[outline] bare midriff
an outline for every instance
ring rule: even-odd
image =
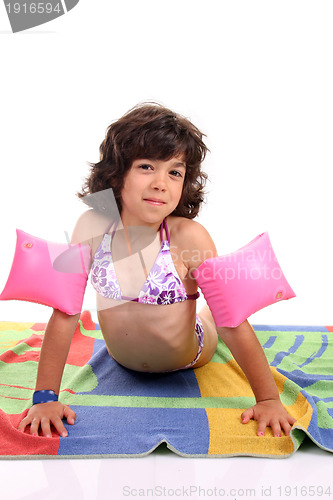
[[[97,298],[98,320],[110,355],[120,364],[132,370],[147,372],[160,372],[177,369],[190,363],[195,357],[198,350],[198,340],[195,333],[196,309],[196,300],[188,300],[168,305],[155,305],[126,301],[118,301],[111,299],[107,299],[98,294]]]

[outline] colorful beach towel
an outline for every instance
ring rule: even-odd
[[[81,315],[73,340],[65,369],[61,390],[61,401],[70,405],[77,414],[75,426],[65,425],[70,435],[64,439],[55,434],[51,439],[17,431],[17,426],[30,407],[34,388],[38,361],[45,324],[0,322],[0,458],[61,458],[146,456],[163,442],[174,452],[185,457],[257,456],[278,458],[289,456],[298,449],[307,434],[315,444],[327,451],[333,452],[333,327],[258,326],[254,328],[267,356],[284,405],[297,420],[290,437],[274,438],[269,428],[263,437],[256,437],[257,422],[241,424],[240,413],[255,402],[252,391],[246,379],[223,342],[219,341],[217,350],[211,361],[201,368],[163,374],[138,373],[120,366],[109,357],[98,325],[92,321],[90,313],[85,311]]]

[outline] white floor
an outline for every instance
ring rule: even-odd
[[[117,459],[97,459],[8,460],[0,461],[0,500],[37,500],[62,499],[81,500],[137,498],[189,498],[194,499],[227,497],[231,499],[252,498],[288,499],[307,498],[319,498],[328,499],[333,496],[332,463],[333,455],[320,449],[307,439],[295,454],[288,458],[280,459],[269,459],[246,457],[240,457],[217,459],[191,459],[179,457],[163,446],[145,458]]]

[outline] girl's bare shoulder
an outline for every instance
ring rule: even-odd
[[[102,237],[109,225],[112,220],[94,209],[88,209],[80,215],[77,221],[73,231],[71,243],[75,244],[80,243],[88,244],[92,247],[94,246],[94,242]]]
[[[180,217],[170,217],[170,239],[172,244],[174,244],[178,247],[187,252],[188,256],[193,255],[196,261],[201,263],[208,258],[217,256],[216,248],[213,240],[209,233],[203,225],[196,221]]]

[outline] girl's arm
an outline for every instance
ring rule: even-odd
[[[254,393],[257,403],[242,413],[242,420],[245,424],[251,419],[258,420],[257,435],[263,435],[267,426],[271,427],[275,436],[279,436],[282,428],[287,436],[290,432],[291,425],[296,421],[290,416],[281,403],[278,391],[263,349],[256,336],[254,331],[247,321],[235,328],[217,327],[217,332],[230,350],[236,361],[247,377]],[[205,259],[218,256],[213,240],[203,226],[193,221],[186,221],[182,222],[182,245],[188,252],[183,254],[189,257],[186,264],[191,274]]]
[[[79,319],[81,314],[70,316],[58,310],[54,310],[46,328],[40,355],[38,367],[36,386],[35,390],[52,390],[59,396],[61,381],[72,338]],[[67,432],[61,419],[66,418],[69,424],[74,424],[76,414],[67,406],[63,405],[60,401],[46,403],[36,404],[31,407],[27,415],[20,423],[18,429],[23,432],[28,425],[30,425],[30,434],[37,435],[40,427],[44,436],[51,437],[51,425],[52,423],[62,437],[67,437]]]
[[[266,426],[271,426],[274,436],[281,437],[281,428],[288,436],[295,419],[289,415],[281,403],[278,390],[276,385],[263,349],[253,329],[246,319],[242,324],[235,328],[217,327],[218,334],[230,350],[236,361],[247,377],[254,393],[256,400],[256,404],[242,413],[241,417],[243,423],[247,423],[250,419],[254,419],[258,421],[257,435],[264,435]]]
[[[73,335],[80,317],[80,313],[72,316],[55,309],[47,325],[45,332],[39,360],[36,385],[35,390],[53,390],[58,396],[63,372]],[[52,423],[62,438],[68,435],[61,419],[66,418],[69,424],[74,424],[76,414],[69,407],[64,405],[60,401],[32,405],[27,415],[20,423],[18,429],[24,432],[25,428],[30,424],[30,434],[37,435],[40,427],[44,436],[51,437],[51,425]],[[78,220],[74,229],[71,241],[72,244],[82,243],[88,244],[93,250],[96,244],[93,239],[97,237],[99,231],[106,227],[106,222],[102,217],[97,218],[93,210],[88,210],[81,215]]]

